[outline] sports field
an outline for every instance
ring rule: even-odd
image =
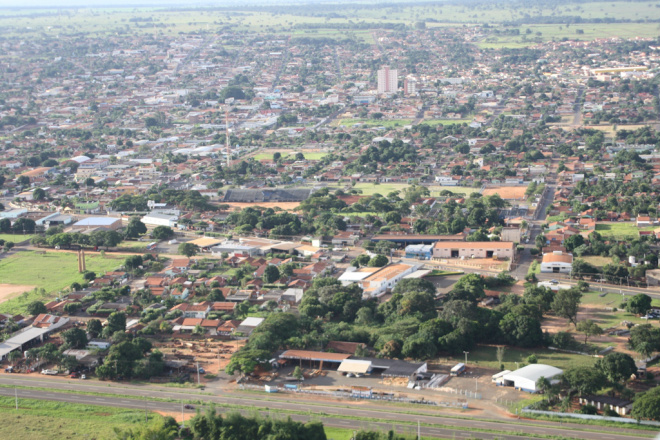
[[[29,303],[36,300],[46,301],[54,297],[59,290],[69,286],[74,282],[83,282],[82,274],[78,273],[77,254],[70,252],[45,252],[26,251],[19,252],[0,260],[0,283],[17,285],[17,289],[27,286],[33,286],[37,288],[12,296],[6,301],[0,304],[0,312],[16,314],[24,312]],[[86,270],[101,274],[115,269],[123,264],[125,256],[118,256],[94,254],[86,254]]]

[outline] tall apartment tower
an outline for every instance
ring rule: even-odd
[[[398,71],[395,69],[390,69],[389,66],[382,66],[384,67],[377,72],[378,78],[378,93],[393,93],[397,92],[398,86]]]
[[[407,95],[414,95],[417,91],[417,83],[415,79],[411,78],[406,78],[404,81],[404,94]]]

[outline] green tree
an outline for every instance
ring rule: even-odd
[[[651,297],[643,293],[639,293],[628,300],[625,304],[625,310],[630,313],[638,315],[646,314],[651,307],[652,299]]]
[[[87,322],[87,327],[86,329],[89,334],[91,338],[95,338],[99,336],[101,333],[103,329],[101,321],[98,319],[92,319]]]
[[[638,325],[632,328],[630,332],[629,344],[631,348],[645,358],[650,357],[655,352],[660,350],[660,328],[655,327],[650,324],[644,324],[642,325]]]
[[[41,201],[46,199],[46,192],[41,188],[36,188],[33,192],[32,196],[34,201]]]
[[[637,395],[634,401],[631,415],[638,421],[644,419],[660,421],[660,387],[655,387],[648,391]]]
[[[279,279],[280,278],[280,274],[279,270],[276,266],[272,265],[268,265],[264,271],[264,282],[269,284],[273,283]]]
[[[430,281],[420,278],[404,278],[397,283],[394,288],[392,292],[394,294],[403,294],[414,291],[417,292],[427,292],[434,297],[436,293],[436,288]]]
[[[143,260],[142,256],[138,255],[134,255],[127,257],[124,262],[124,265],[127,270],[134,270],[139,268],[143,264]]]
[[[454,285],[449,293],[448,298],[451,300],[462,300],[476,303],[481,299],[485,297],[485,289],[484,291],[485,284],[483,278],[477,274],[467,274],[460,278]]]
[[[292,374],[293,377],[300,381],[303,377],[303,374],[301,368],[298,366],[296,366]]]
[[[39,301],[34,301],[27,305],[27,310],[30,315],[35,316],[46,313],[47,309],[43,302]]]
[[[556,294],[551,306],[552,311],[558,316],[568,319],[570,323],[573,323],[577,328],[577,315],[582,296],[582,292],[576,287],[571,287],[573,288],[559,290]]]
[[[136,238],[143,234],[147,233],[147,228],[145,224],[141,221],[140,217],[136,216],[131,216],[131,217],[124,231],[126,237],[131,238]]]
[[[174,231],[170,227],[164,226],[161,225],[154,228],[151,235],[152,235],[154,239],[159,240],[167,240],[171,239],[174,235]]]
[[[523,347],[534,347],[543,344],[543,334],[539,320],[531,316],[519,315],[515,313],[509,313],[502,318],[499,324],[500,331],[504,339],[508,344]]]
[[[371,267],[383,267],[388,264],[389,261],[387,257],[383,255],[374,255],[369,261],[368,266]]]
[[[81,349],[86,347],[88,342],[86,332],[79,328],[71,328],[71,329],[64,331],[61,335],[67,348],[74,349]]]
[[[178,247],[178,253],[183,255],[189,258],[198,254],[199,248],[198,246],[192,243],[181,243]]]
[[[111,335],[118,331],[122,332],[126,330],[126,314],[122,312],[113,312],[108,316],[107,320],[107,324],[106,328],[109,335]]]
[[[584,342],[585,346],[588,342],[588,339],[593,336],[598,336],[603,334],[603,329],[596,323],[592,319],[589,319],[578,322],[576,329],[584,334],[585,337]]]
[[[571,389],[576,391],[582,396],[596,393],[604,386],[606,378],[600,370],[592,367],[580,366],[572,367],[564,371],[562,378],[568,385]]]
[[[618,384],[624,382],[630,378],[637,370],[635,362],[628,354],[615,352],[607,354],[604,358],[598,360],[595,365],[595,368],[603,373],[607,377],[610,382]]]

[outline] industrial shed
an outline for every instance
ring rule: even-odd
[[[512,386],[519,390],[534,393],[539,391],[536,386],[536,384],[539,378],[543,377],[549,380],[551,384],[559,383],[559,380],[554,378],[563,374],[562,370],[558,368],[543,364],[531,364],[502,376],[501,383],[504,386]]]

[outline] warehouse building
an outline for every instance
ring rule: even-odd
[[[450,258],[486,258],[513,259],[515,252],[514,242],[491,241],[483,242],[443,241],[441,242],[436,242],[433,247],[433,257],[445,259]]]
[[[543,273],[556,273],[567,274],[571,273],[573,258],[572,254],[568,253],[564,253],[561,251],[556,251],[543,254],[540,271]]]
[[[71,226],[75,230],[85,230],[92,229],[109,230],[116,231],[122,227],[122,222],[120,218],[104,217],[91,217],[80,220]]]
[[[543,364],[531,364],[524,367],[504,375],[497,381],[498,385],[507,386],[511,386],[518,390],[534,393],[538,392],[537,385],[538,379],[542,377],[549,380],[551,384],[559,383],[559,379],[554,379],[564,373],[561,369]]]

